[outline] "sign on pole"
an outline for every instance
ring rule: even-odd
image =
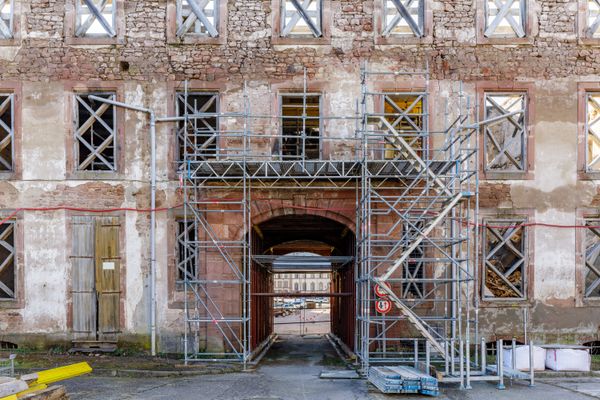
[[[388,313],[391,309],[392,305],[390,301],[386,299],[380,299],[375,301],[375,308],[378,313],[384,314]]]
[[[377,297],[382,298],[387,298],[388,296],[388,294],[382,289],[381,285],[384,285],[389,288],[390,287],[386,284],[384,283],[380,283],[375,285],[375,293]]]

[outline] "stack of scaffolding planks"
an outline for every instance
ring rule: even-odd
[[[437,379],[412,367],[402,366],[384,366],[380,367],[370,367],[367,379],[383,393],[390,394],[396,393],[411,394],[419,393],[424,395],[435,396],[439,395],[439,388]]]

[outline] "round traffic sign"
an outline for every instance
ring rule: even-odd
[[[388,294],[382,289],[382,285],[384,285],[389,288],[389,286],[385,283],[380,283],[375,285],[375,293],[378,297],[383,298],[387,298],[388,296]]]
[[[375,302],[375,307],[376,311],[382,314],[386,314],[387,313],[391,310],[391,306],[392,306],[390,301],[386,299],[380,299]]]

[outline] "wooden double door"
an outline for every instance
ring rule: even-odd
[[[108,342],[115,342],[120,329],[120,302],[121,292],[120,288],[121,262],[119,242],[121,225],[119,217],[72,216],[71,286],[72,302],[72,329],[75,342],[87,341]]]

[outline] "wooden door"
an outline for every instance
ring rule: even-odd
[[[119,322],[120,318],[120,265],[119,232],[120,227],[119,218],[115,217],[103,217],[96,220],[95,250],[96,262],[96,289],[98,300],[98,340],[103,341],[111,341],[116,340],[116,336],[119,331],[120,326]]]
[[[94,223],[94,218],[86,216],[74,216],[72,219],[72,253],[71,257],[72,279],[71,291],[72,295],[72,300],[73,332],[75,340],[96,340],[97,334],[97,302],[95,284],[95,261],[94,238],[95,234]]]
[[[72,272],[73,326],[74,340],[79,341],[115,341],[120,328],[120,262],[119,235],[120,223],[118,217],[107,217],[73,216],[72,221],[72,254],[71,258]]]

